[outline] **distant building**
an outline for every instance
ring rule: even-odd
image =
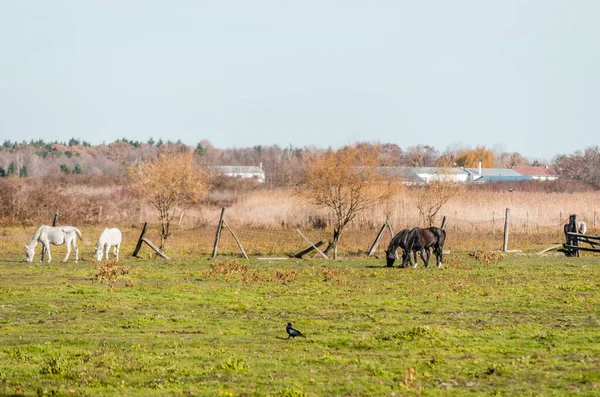
[[[534,179],[531,176],[523,175],[513,169],[503,168],[481,168],[481,161],[478,168],[463,168],[469,174],[468,178],[468,182],[480,183],[499,182],[515,182]]]
[[[262,162],[259,166],[213,166],[209,167],[209,169],[226,176],[242,178],[243,179],[253,179],[261,183],[265,183],[265,173],[262,167]]]
[[[546,181],[551,180],[557,180],[559,177],[556,171],[553,167],[545,166],[520,166],[518,167],[514,167],[513,169],[523,175],[529,176],[536,180]]]
[[[481,168],[481,162],[477,168],[472,168],[454,167],[450,168],[442,167],[380,167],[381,171],[389,175],[399,177],[404,184],[411,185],[428,183],[437,180],[452,181],[458,183],[480,183],[503,182],[514,182],[535,179],[530,175],[524,175],[514,169],[496,168]]]

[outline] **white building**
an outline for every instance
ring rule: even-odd
[[[261,183],[265,183],[265,173],[262,167],[262,163],[258,166],[212,166],[208,169],[227,176],[233,177],[237,177],[243,179],[253,179]]]

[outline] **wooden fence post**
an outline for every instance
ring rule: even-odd
[[[569,223],[566,228],[565,232],[566,236],[566,244],[572,247],[570,250],[571,252],[569,256],[579,257],[580,255],[578,248],[578,244],[579,240],[578,237],[568,234],[568,232],[573,233],[578,233],[577,226],[576,215],[572,214],[569,218]]]
[[[376,237],[376,238],[367,252],[367,255],[370,256],[374,253],[377,248],[381,238],[384,232],[386,227],[386,223],[384,223],[381,228]]]
[[[217,230],[213,249],[212,258],[215,258],[217,254],[220,237],[223,224],[223,220],[225,208],[223,207],[222,207],[219,221]]]
[[[237,244],[246,260],[247,259],[250,259],[249,258],[244,249],[240,241],[235,234],[232,229],[228,226],[227,222],[223,219],[222,221],[224,226],[230,231]]]
[[[148,224],[149,223],[145,222],[141,233],[136,246],[132,255],[132,256],[137,257],[138,254],[143,242],[144,236],[146,232]]]
[[[509,228],[510,209],[506,208],[505,220],[504,229],[504,241],[503,250],[505,253],[508,249]]]
[[[314,250],[315,248],[313,247],[319,247],[325,243],[325,240],[322,240],[313,245],[312,247],[312,245],[306,249],[294,255],[295,258],[300,258],[300,259],[306,254]]]
[[[180,214],[178,225],[180,228],[182,224],[183,214],[184,216],[184,210],[182,210]]]
[[[315,244],[311,242],[308,238],[303,235],[299,229],[296,229],[297,233],[301,235],[300,236],[304,238],[304,240],[308,242],[323,258],[328,259],[329,259],[327,255],[326,255],[320,250],[318,248]]]

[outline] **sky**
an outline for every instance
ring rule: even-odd
[[[123,138],[145,142],[150,138],[195,144],[206,139],[218,148],[239,148],[260,145],[336,148],[357,142],[394,143],[404,148],[420,144],[430,145],[442,152],[447,148],[484,146],[537,159],[550,159],[559,154],[568,154],[599,144],[600,105],[600,0],[371,0],[263,0],[175,1],[83,0],[61,1],[0,0],[0,139],[66,141],[73,137],[97,144]]]

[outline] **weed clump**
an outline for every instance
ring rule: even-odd
[[[483,263],[488,268],[490,264],[497,264],[504,259],[504,255],[500,252],[492,251],[479,251],[475,254],[475,258],[479,261]]]
[[[249,366],[243,359],[231,358],[220,364],[217,368],[222,370],[226,370],[236,372],[246,372],[249,370]]]
[[[95,281],[100,280],[101,283],[106,282],[109,287],[112,291],[116,282],[120,277],[129,273],[129,269],[125,266],[120,266],[117,260],[107,261],[103,264],[95,260],[91,262],[96,266],[97,270],[94,276],[93,280]],[[126,286],[133,286],[133,282],[131,284]]]
[[[224,275],[228,278],[235,274],[243,274],[247,273],[249,269],[248,264],[242,264],[236,261],[220,261],[211,263],[211,275]]]
[[[70,372],[71,368],[67,360],[63,357],[59,355],[53,355],[46,359],[42,366],[40,370],[40,374],[55,375],[66,375]]]
[[[322,271],[323,277],[323,281],[325,282],[330,281],[334,281],[340,284],[345,284],[344,280],[342,276],[342,271],[338,268],[323,268]]]
[[[307,395],[302,390],[294,388],[286,388],[281,390],[274,396],[283,397],[304,397]]]
[[[276,269],[271,273],[271,277],[266,281],[275,282],[279,282],[284,283],[294,281],[298,279],[299,273],[294,270],[280,269]]]
[[[426,339],[433,340],[437,338],[437,333],[428,326],[417,326],[411,329],[391,334],[382,334],[377,336],[377,339],[385,341],[413,341],[417,339]]]

